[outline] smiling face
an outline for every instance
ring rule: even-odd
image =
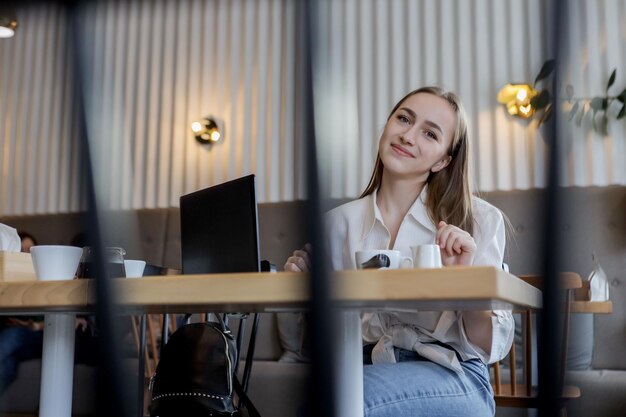
[[[457,115],[450,103],[446,99],[427,93],[422,92],[410,96],[401,103],[386,123],[379,145],[379,155],[383,163],[385,175],[389,175],[400,178],[414,178],[425,182],[430,172],[437,172],[445,168],[451,160],[449,153],[457,122]]]

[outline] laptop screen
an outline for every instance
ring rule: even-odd
[[[254,272],[260,271],[256,196],[254,174],[182,196],[180,202],[182,266],[183,274]]]

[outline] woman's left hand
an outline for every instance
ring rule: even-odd
[[[475,255],[476,247],[475,241],[469,233],[453,225],[448,224],[441,220],[437,225],[437,229],[435,243],[439,245],[441,252],[442,262],[444,266],[451,266],[456,265],[471,266]]]

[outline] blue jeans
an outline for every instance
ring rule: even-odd
[[[397,363],[388,364],[364,365],[364,401],[365,417],[477,417],[495,416],[495,404],[489,378],[488,366],[477,359],[461,362],[466,375],[461,375],[423,358],[414,352],[396,348]],[[367,364],[367,352],[364,352],[364,358]]]
[[[0,393],[4,392],[16,378],[19,362],[41,357],[42,353],[43,331],[38,331],[25,327],[7,327],[0,330]]]

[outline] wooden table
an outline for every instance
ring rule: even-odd
[[[334,272],[332,277],[334,284],[332,298],[340,307],[362,310],[405,308],[436,310],[509,309],[515,306],[537,308],[541,307],[541,292],[512,275],[493,267],[448,267],[440,269],[366,270]],[[178,313],[209,310],[220,311],[270,311],[288,308],[301,309],[306,307],[309,291],[308,275],[300,273],[281,272],[273,274],[255,273],[193,275],[178,275],[112,280],[117,296],[116,304],[126,313]],[[95,283],[90,280],[73,280],[69,281],[40,281],[0,282],[0,314],[65,312],[84,313],[92,310],[95,302]]]
[[[512,309],[516,307],[541,308],[541,292],[514,276],[494,267],[448,267],[440,269],[371,270],[333,272],[332,301],[342,310],[340,321],[343,339],[339,341],[338,398],[343,398],[338,413],[343,417],[363,417],[362,345],[360,312],[376,310],[467,310]],[[304,274],[282,272],[274,274],[262,273],[171,276],[113,280],[114,290],[117,295],[116,310],[126,314],[195,312],[200,311],[234,311],[245,312],[305,310],[308,303],[309,287],[308,276]],[[48,317],[60,317],[92,311],[95,301],[94,282],[87,280],[24,282],[0,283],[0,314],[22,314],[45,313],[48,337],[44,337],[44,345],[65,356],[74,345],[67,343],[67,332],[49,332]],[[44,380],[42,373],[42,399],[45,393],[52,395],[59,389],[59,374],[52,380]],[[69,416],[71,412],[71,387],[70,383],[70,409],[44,410],[41,405],[40,416]],[[55,371],[65,377],[74,370],[71,363]],[[44,356],[43,362],[56,361],[53,356]],[[65,326],[70,321],[64,317]],[[60,353],[57,346],[63,346]]]

